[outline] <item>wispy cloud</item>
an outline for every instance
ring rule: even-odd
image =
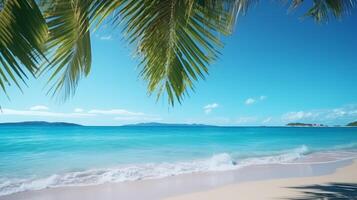
[[[162,118],[156,115],[147,114],[142,112],[137,112],[131,111],[124,109],[110,109],[106,110],[102,109],[93,109],[89,111],[88,112],[88,113],[93,114],[95,114],[99,116],[107,116],[114,117],[113,120],[118,121],[125,124],[126,123],[132,123],[149,122],[153,122],[160,121],[163,119]]]
[[[50,109],[46,106],[42,105],[36,105],[31,107],[30,106],[29,110],[34,111],[43,111],[48,110]]]
[[[304,120],[308,119],[313,120],[317,118],[320,114],[321,113],[316,112],[298,111],[296,112],[289,112],[283,115],[282,118],[283,121],[293,121]]]
[[[348,121],[349,120],[355,120],[357,117],[357,105],[347,105],[349,106],[344,106],[339,108],[315,110],[303,111],[290,112],[283,114],[281,118],[283,122],[295,122],[300,121],[319,122],[327,123],[329,122],[331,123],[340,120]]]
[[[140,112],[134,112],[123,109],[114,109],[104,110],[98,109],[95,109],[88,111],[88,113],[93,114],[110,115],[117,115],[134,116],[143,116],[147,114]]]
[[[131,121],[144,121],[153,120],[157,121],[162,119],[157,116],[147,114],[140,112],[135,112],[123,109],[110,109],[106,110],[100,109],[94,109],[87,111],[81,108],[76,108],[71,112],[60,112],[50,111],[49,107],[44,106],[36,105],[38,106],[33,106],[28,109],[18,110],[20,109],[15,109],[3,108],[0,113],[0,117],[3,116],[8,116],[31,117],[46,117],[66,119],[67,118],[76,118],[91,117],[95,117],[99,119],[106,119],[109,117],[116,120]]]
[[[211,103],[213,104],[209,104],[203,107],[205,113],[208,114],[212,112],[212,110],[217,109],[215,108],[219,107],[219,104],[215,103]]]
[[[240,124],[238,125],[244,124],[248,124],[253,123],[257,121],[257,118],[255,117],[240,117],[233,122],[236,124]]]
[[[273,118],[272,117],[268,117],[266,118],[261,122],[264,124],[271,122]]]
[[[71,118],[86,117],[90,117],[95,116],[95,115],[87,113],[71,113],[55,112],[39,110],[22,110],[8,109],[4,108],[3,110],[2,108],[2,114],[1,112],[0,116],[3,115],[21,116],[25,116],[42,117],[48,117],[67,118]]]
[[[204,116],[206,117],[196,118],[186,118],[181,122],[174,122],[172,123],[177,123],[194,124],[201,124],[218,125],[230,125],[231,123],[231,119],[227,117],[208,117]]]
[[[162,121],[163,119],[159,117],[151,116],[153,117],[149,116],[123,116],[119,117],[115,117],[114,120],[118,121],[127,122],[153,122]]]
[[[262,96],[255,98],[251,97],[247,99],[246,99],[244,103],[247,105],[251,105],[257,103],[259,101],[263,101],[268,98],[267,97],[267,96],[262,95]]]
[[[17,121],[32,121],[36,120],[47,121],[65,121],[82,124],[93,125],[116,125],[133,123],[150,122],[156,122],[164,120],[160,116],[156,115],[148,114],[141,112],[129,111],[131,110],[112,108],[114,109],[91,109],[85,110],[79,107],[72,110],[68,112],[63,111],[59,112],[50,110],[50,108],[42,106],[33,106],[27,109],[16,109],[4,108],[0,110],[0,122]]]
[[[76,113],[81,113],[85,111],[81,108],[75,108],[74,111]]]
[[[99,39],[102,40],[112,40],[112,36],[111,35],[107,35],[105,36],[100,36]]]
[[[256,101],[256,100],[252,98],[248,98],[247,100],[246,98],[245,104],[248,105],[254,104]]]

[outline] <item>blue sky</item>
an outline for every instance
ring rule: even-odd
[[[137,61],[133,56],[133,49],[123,41],[120,32],[107,27],[92,35],[92,44],[93,64],[90,76],[81,80],[75,96],[63,103],[46,95],[46,75],[39,80],[30,80],[23,94],[15,87],[9,89],[10,100],[0,95],[2,110],[0,122],[34,120],[74,122],[89,125],[117,125],[151,121],[175,123],[201,123],[221,125],[282,125],[293,121],[331,124],[344,124],[357,119],[357,94],[356,90],[357,76],[357,15],[356,11],[340,20],[333,20],[328,23],[319,25],[308,19],[302,20],[300,11],[288,14],[286,7],[273,3],[262,2],[247,14],[239,19],[233,35],[224,39],[225,46],[219,59],[211,65],[207,79],[196,84],[196,90],[180,104],[172,108],[167,103],[166,99],[160,99],[157,103],[155,98],[147,95],[146,84],[138,75]]]

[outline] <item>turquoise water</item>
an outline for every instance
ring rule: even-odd
[[[20,126],[1,126],[0,131],[0,195],[10,194],[21,191],[72,185],[86,185],[164,177],[180,174],[207,171],[228,170],[256,164],[283,163],[291,163],[310,155],[321,152],[338,158],[340,153],[343,158],[357,156],[357,128],[319,128],[261,127],[82,127]]]

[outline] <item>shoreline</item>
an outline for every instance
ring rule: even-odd
[[[208,192],[221,188],[254,182],[285,179],[291,179],[305,177],[318,177],[333,174],[338,169],[343,169],[347,166],[352,166],[356,167],[356,160],[349,159],[340,161],[308,164],[304,163],[294,164],[279,164],[259,165],[228,171],[185,174],[158,179],[153,179],[116,183],[107,183],[99,185],[87,186],[71,186],[21,192],[4,196],[0,196],[0,200],[46,200],[59,199],[70,200],[81,199],[90,200],[99,199],[103,200],[124,199],[163,199],[178,196],[177,198],[191,198],[181,195],[189,194],[195,195],[203,190]]]
[[[328,199],[332,198],[337,199],[357,199],[357,160],[355,159],[352,164],[336,169],[335,173],[320,176],[316,176],[295,178],[290,178],[254,181],[237,184],[228,185],[208,190],[187,194],[179,195],[167,198],[164,200],[193,200],[197,199],[214,200],[224,199],[227,200],[231,200],[239,198],[254,200],[267,199],[289,199],[293,200],[314,199]]]

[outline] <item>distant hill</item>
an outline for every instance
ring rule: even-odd
[[[214,127],[213,125],[197,124],[177,124],[163,123],[151,122],[149,123],[140,123],[134,124],[122,125],[125,127],[157,127]]]
[[[0,123],[0,126],[15,126],[13,125],[20,126],[80,126],[82,125],[72,123],[60,122],[54,122],[36,121],[27,121],[23,122],[16,122],[4,123]]]
[[[352,122],[346,125],[347,126],[357,126],[357,121],[353,121],[355,122]]]
[[[302,123],[289,123],[285,126],[301,127],[325,127],[327,126],[322,124],[318,124]]]

